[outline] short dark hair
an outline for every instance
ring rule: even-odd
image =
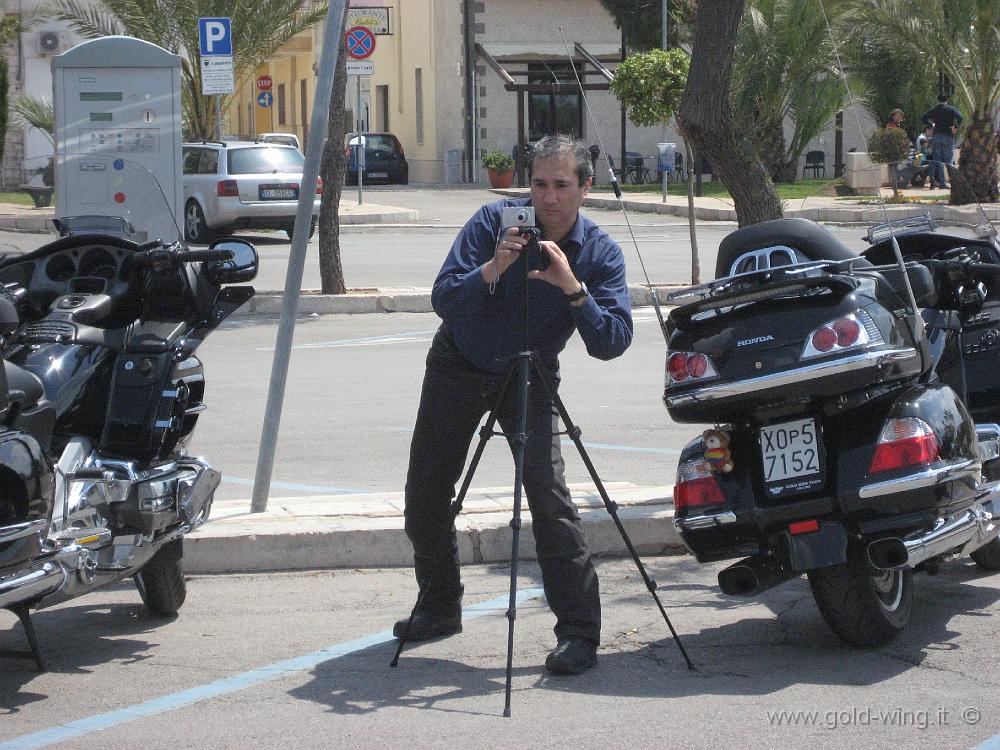
[[[937,100],[942,103],[946,103],[949,99],[949,98],[948,94],[942,94],[938,95]]]
[[[532,170],[535,160],[561,157],[567,155],[571,156],[575,162],[579,185],[582,186],[588,178],[592,178],[594,173],[589,149],[581,140],[565,135],[550,135],[542,138],[533,146],[529,166],[529,181],[532,175]]]

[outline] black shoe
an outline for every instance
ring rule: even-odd
[[[592,641],[582,638],[560,638],[556,647],[546,658],[545,666],[548,671],[559,674],[579,674],[596,665],[597,661],[597,644]]]
[[[462,632],[462,618],[460,609],[448,614],[441,614],[422,609],[418,609],[414,615],[408,631],[407,632],[408,617],[396,622],[393,628],[393,636],[401,639],[405,636],[407,641],[418,641],[451,635]]]

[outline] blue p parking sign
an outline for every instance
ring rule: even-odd
[[[233,56],[231,25],[231,18],[219,17],[221,18],[198,18],[200,52],[201,56]]]

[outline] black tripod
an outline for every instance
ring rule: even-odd
[[[494,436],[507,437],[512,447],[515,465],[513,515],[510,524],[512,531],[511,567],[509,602],[506,614],[508,621],[508,634],[504,717],[511,716],[512,663],[521,518],[525,444],[529,438],[527,431],[528,393],[533,373],[551,398],[566,429],[555,435],[566,435],[572,439],[601,497],[637,567],[647,587],[654,599],[689,669],[694,668],[656,592],[656,583],[650,578],[617,513],[618,507],[609,497],[581,439],[582,431],[572,420],[536,353],[528,349],[529,314],[528,291],[528,274],[531,255],[540,253],[537,228],[529,227],[524,230],[530,234],[530,242],[522,249],[524,286],[522,305],[522,350],[513,356],[499,392],[485,423],[479,432],[480,439],[464,478],[459,493],[450,508],[450,517],[445,531],[448,535],[462,509],[464,500],[488,440]],[[505,397],[517,373],[517,428],[513,436],[494,429]],[[431,584],[427,582],[422,587],[390,666],[396,667],[414,618]],[[434,565],[442,565],[449,555],[441,555]],[[442,548],[447,549],[447,545],[442,541]]]

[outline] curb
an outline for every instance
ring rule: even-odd
[[[430,289],[408,289],[350,293],[340,295],[305,293],[299,297],[297,315],[307,315],[386,313],[422,313],[433,312]],[[280,316],[283,303],[283,292],[263,292],[258,293],[232,315],[233,319],[257,316]],[[630,300],[633,308],[651,306],[650,289],[644,285],[629,285]],[[689,285],[654,285],[653,289],[659,293],[676,291]],[[668,306],[661,298],[661,307]]]
[[[388,517],[353,517],[346,529],[343,520],[333,518],[285,519],[268,518],[243,520],[238,530],[214,528],[211,522],[186,538],[184,553],[185,573],[206,574],[348,568],[412,567],[412,549],[404,530],[402,516]],[[510,513],[483,513],[459,517],[457,524],[459,556],[461,564],[497,564],[510,562],[512,535]],[[619,507],[618,515],[639,555],[683,554],[686,550],[672,523],[673,511],[669,505]],[[602,508],[579,509],[581,520],[590,551],[597,556],[625,557],[630,554],[611,516]],[[521,531],[519,559],[536,559],[530,516],[525,513]]]

